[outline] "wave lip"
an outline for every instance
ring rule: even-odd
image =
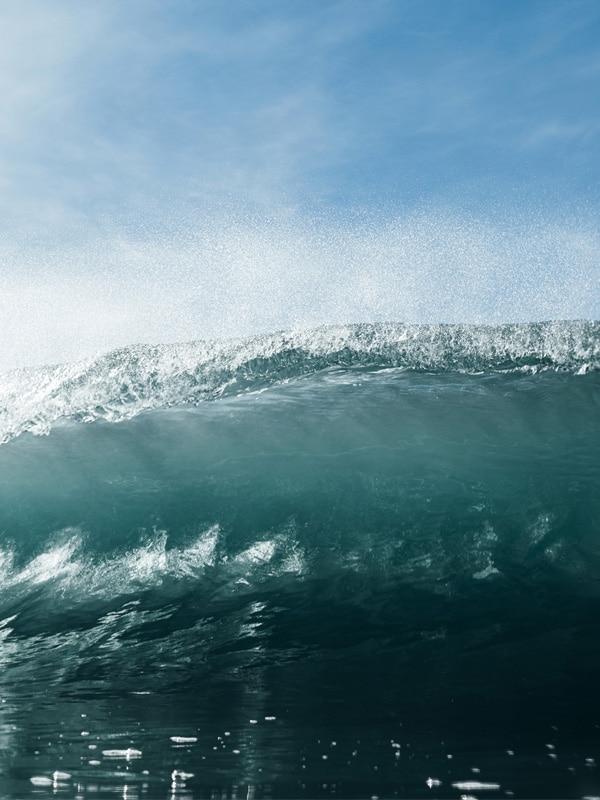
[[[157,346],[138,345],[122,348],[99,357],[70,364],[12,371],[0,377],[0,442],[6,442],[26,431],[42,435],[49,432],[54,422],[67,418],[87,422],[99,419],[116,422],[152,409],[195,404],[225,396],[260,390],[332,368],[401,369],[417,371],[474,374],[501,372],[535,372],[551,370],[577,374],[600,370],[600,322],[583,320],[493,325],[421,325],[390,323],[329,326],[307,331],[279,333],[236,340],[192,342]]]

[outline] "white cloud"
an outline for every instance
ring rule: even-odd
[[[583,124],[564,123],[557,120],[555,120],[536,126],[524,139],[526,146],[533,148],[537,148],[556,141],[567,142],[585,138],[586,136],[596,134],[600,129],[600,125],[590,126],[587,122]]]
[[[163,192],[166,198],[205,188],[208,195],[239,193],[253,199],[292,187],[300,169],[322,145],[322,115],[326,100],[303,74],[289,75],[290,53],[301,55],[303,22],[273,13],[228,18],[219,4],[198,5],[191,29],[177,15],[187,4],[146,3],[142,13],[140,4],[119,2],[63,4],[47,0],[24,0],[5,14],[0,26],[0,205],[6,228],[22,226],[25,231],[83,223],[83,215],[133,207],[140,216]]]
[[[0,29],[0,215],[6,230],[81,229],[100,215],[128,215],[141,221],[160,205],[228,202],[231,197],[266,207],[355,192],[410,194],[413,183],[432,188],[467,180],[491,180],[485,165],[474,168],[473,152],[492,165],[492,179],[502,183],[510,163],[519,180],[522,149],[548,146],[586,129],[585,146],[592,149],[598,132],[590,127],[594,114],[577,118],[539,104],[565,82],[573,85],[582,56],[554,61],[547,56],[581,31],[591,12],[568,25],[566,9],[514,11],[528,35],[518,33],[510,13],[497,31],[490,26],[503,15],[492,5],[473,23],[461,5],[336,0],[324,3],[239,2],[233,15],[221,2],[148,2],[24,0],[4,6]],[[504,51],[507,41],[514,49],[510,59]],[[562,31],[555,32],[557,13]]]

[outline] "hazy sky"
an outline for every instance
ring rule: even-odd
[[[249,332],[269,327],[374,318],[476,320],[600,315],[600,4],[595,0],[97,0],[0,0],[0,350],[0,365],[72,357],[132,340],[154,341]]]

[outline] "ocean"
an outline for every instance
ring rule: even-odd
[[[590,320],[482,326],[377,324],[337,326],[232,340],[132,346],[74,363],[7,371],[0,378],[0,797],[5,798],[374,798],[579,798],[600,796],[600,323]]]

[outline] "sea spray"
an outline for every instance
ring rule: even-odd
[[[477,216],[450,209],[429,207],[405,212],[377,207],[377,212],[350,211],[322,214],[282,208],[277,212],[218,208],[170,212],[137,228],[120,226],[117,220],[98,220],[96,235],[66,230],[62,242],[49,237],[23,239],[18,247],[0,239],[0,369],[75,361],[136,343],[163,344],[189,340],[221,340],[333,325],[402,321],[410,324],[528,322],[555,319],[598,319],[600,312],[600,241],[597,220],[585,207],[554,214],[528,208]]]

